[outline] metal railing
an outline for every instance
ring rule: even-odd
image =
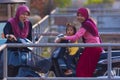
[[[48,39],[49,38],[45,38],[49,36],[50,37],[49,35],[54,35],[55,37],[55,34],[59,34],[59,30],[63,29],[62,30],[62,32],[65,32],[63,28],[67,22],[71,22],[76,23],[76,10],[78,9],[67,9],[69,8],[62,9],[58,8],[54,10],[53,10],[50,15],[45,16],[45,17],[33,26],[33,42],[39,43],[40,42],[44,42],[46,41],[47,43]],[[118,12],[120,13],[120,11],[117,9],[91,9],[92,16],[97,20],[98,24],[99,32],[119,32],[120,27],[119,26],[120,15],[119,16]],[[37,42],[35,40],[36,37],[38,39]],[[104,14],[98,14],[101,13],[104,12]],[[54,31],[52,33],[52,31],[54,27]],[[111,14],[106,14],[109,12]],[[115,18],[115,20],[112,19]],[[77,26],[79,27],[78,24]],[[54,32],[56,33],[53,33]]]
[[[5,44],[1,46],[0,47],[0,51],[3,50],[4,58],[4,66],[3,64],[4,70],[4,75],[3,80],[29,80],[27,79],[32,80],[57,80],[55,79],[60,80],[84,80],[82,79],[87,80],[120,80],[120,78],[116,78],[112,76],[111,71],[112,68],[111,63],[111,54],[112,48],[113,46],[120,47],[120,43],[105,43],[97,44],[91,43],[87,44],[81,43],[77,44],[71,43],[61,43],[63,44],[59,43],[46,43],[32,44],[14,44],[10,43],[12,44]],[[87,78],[81,77],[83,78],[71,77],[73,78],[69,77],[43,77],[45,78],[41,77],[8,77],[7,74],[7,48],[10,47],[66,47],[68,46],[72,47],[73,46],[77,47],[75,46],[82,47],[89,47],[87,46],[92,47],[98,46],[107,47],[108,49],[108,76],[106,78],[102,78],[92,77]]]
[[[67,23],[68,22],[72,22],[71,21],[75,20],[76,12],[75,8],[72,13],[68,14],[62,14],[67,12],[64,12],[67,10],[68,12],[71,10],[67,9],[56,9],[55,11],[54,9],[52,13],[51,11],[51,15],[48,15],[46,16],[40,21],[33,26],[33,44],[25,44],[27,45],[19,44],[5,44],[1,46],[0,45],[0,50],[4,50],[4,63],[5,61],[4,66],[4,80],[24,80],[22,79],[27,80],[38,80],[42,79],[49,80],[65,80],[63,79],[70,80],[84,80],[82,79],[87,80],[114,80],[113,79],[112,75],[111,77],[111,53],[112,47],[120,47],[120,43],[110,43],[94,44],[62,44],[48,43],[48,39],[50,38],[50,35],[56,36],[55,35],[59,33],[52,33],[50,32],[53,26],[56,25],[56,28],[58,28],[59,24],[57,24],[57,18],[59,18],[59,20],[63,20],[61,19],[66,18]],[[57,77],[52,78],[48,77],[42,78],[38,77],[40,78],[29,78],[23,77],[25,78],[19,77],[21,78],[15,77],[8,77],[7,74],[7,48],[10,47],[28,47],[26,46],[35,47],[36,49],[35,53],[37,54],[41,52],[42,52],[42,48],[46,47],[50,47],[65,46],[77,46],[81,47],[92,46],[100,46],[107,47],[108,49],[109,54],[108,55],[108,71],[109,73],[107,78],[97,79],[99,78],[81,78],[71,77],[73,78],[65,77],[67,78],[63,77],[59,77],[55,78]],[[118,10],[114,10],[114,11],[110,9],[106,10],[101,9],[101,10],[96,9],[101,13],[99,15],[96,10],[93,9],[92,12],[94,12],[92,16],[94,16],[98,21],[98,28],[101,27],[106,26],[100,21],[105,17],[110,17],[110,16],[114,17],[115,16],[116,18],[116,15],[113,15],[113,13],[117,14],[118,13],[120,12]],[[106,12],[111,12],[111,14],[106,16]],[[36,40],[35,42],[35,38],[38,38],[37,42]],[[120,80],[119,78],[117,79],[118,78],[114,79],[115,80]],[[120,17],[119,14],[117,16],[117,18]],[[64,25],[64,23],[63,23],[59,25]],[[115,27],[119,27],[117,26],[112,26]],[[116,31],[112,31],[112,32],[116,32],[117,33]],[[63,12],[63,13],[60,12],[64,11]],[[101,16],[102,13],[102,18]],[[104,12],[104,16],[103,14]],[[109,27],[108,25],[107,27]]]
[[[33,33],[34,39],[33,37],[33,42],[37,44],[38,43],[44,43],[53,42],[54,39],[56,35],[58,35],[60,33],[65,33],[65,24],[68,22],[72,22],[77,24],[76,17],[76,10],[78,9],[71,9],[65,8],[67,9],[62,9],[56,8],[58,9],[53,10],[50,15],[45,16],[44,18],[33,26]],[[92,16],[96,19],[98,23],[98,27],[99,31],[103,35],[104,32],[109,33],[107,34],[105,34],[105,36],[109,34],[110,33],[115,33],[116,36],[116,34],[120,35],[119,30],[120,29],[119,24],[120,15],[116,13],[120,12],[116,9],[91,9],[92,13],[93,13]],[[42,49],[38,48],[37,50],[36,48],[36,53],[40,51],[42,51]],[[114,41],[109,41],[105,38],[106,39],[102,40],[106,42],[106,40],[109,42],[116,42]],[[76,25],[78,29],[80,25],[79,23],[78,25]],[[111,19],[116,18],[114,21]],[[39,40],[35,41],[35,39],[36,38]],[[109,12],[111,14],[106,14]],[[104,12],[104,14],[101,13]],[[111,40],[113,39],[108,39]],[[119,39],[118,37],[117,39]],[[117,42],[119,42],[118,40]],[[99,14],[100,13],[102,14]],[[107,19],[109,20],[106,20]],[[109,21],[111,22],[108,22]],[[115,38],[116,40],[116,37]]]
[[[113,8],[115,9],[112,8],[97,8],[93,7],[95,8],[88,8],[90,9],[92,14],[109,14],[107,13],[112,14],[120,14],[120,10],[118,9]],[[59,13],[76,13],[78,9],[79,8],[56,8],[58,14]]]

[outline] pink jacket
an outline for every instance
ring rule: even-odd
[[[77,13],[77,15],[80,14],[85,18],[85,21],[81,23],[81,27],[80,28],[75,35],[71,36],[66,36],[65,38],[68,40],[70,40],[74,42],[77,40],[82,37],[84,43],[100,43],[101,41],[99,37],[99,35],[98,31],[97,26],[92,18],[89,17],[89,11],[85,8],[80,8]]]
[[[70,40],[74,42],[75,41],[82,37],[82,35],[85,39],[86,43],[100,43],[99,37],[94,36],[85,29],[86,28],[81,27],[77,32],[75,35],[71,36],[66,36],[66,38],[65,36],[66,40]]]

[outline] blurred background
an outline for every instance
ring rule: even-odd
[[[76,11],[81,7],[86,7],[90,9],[91,11],[91,16],[96,20],[100,35],[101,38],[103,43],[120,43],[120,4],[120,0],[0,0],[0,32],[1,36],[3,33],[3,29],[5,25],[7,20],[15,15],[15,12],[18,5],[25,4],[30,8],[31,12],[30,18],[29,18],[33,25],[32,34],[33,39],[33,43],[37,44],[38,43],[54,43],[54,41],[57,35],[63,33],[63,34],[65,33],[66,25],[64,24],[69,23],[74,23],[78,29],[80,28],[80,24],[77,22],[76,17]],[[51,57],[51,55],[53,51],[56,47],[36,47],[38,48],[34,48],[34,53],[43,57]],[[0,35],[0,45],[5,43],[5,38],[2,38]],[[119,45],[118,47],[114,47],[111,48],[115,50],[120,50],[120,49]],[[107,47],[103,48],[106,49],[107,49]],[[82,40],[78,41],[81,42],[81,41]],[[120,73],[120,68],[119,71]]]
[[[36,37],[35,35],[33,36],[38,38],[38,34],[41,35],[42,35],[44,30],[48,28],[44,27],[45,26],[49,27],[49,30],[45,33],[51,32],[51,35],[53,31],[54,32],[58,34],[60,33],[64,33],[65,31],[65,24],[69,22],[72,22],[77,24],[76,16],[76,12],[78,8],[82,7],[86,7],[90,9],[91,11],[91,15],[96,21],[98,25],[99,32],[101,33],[101,36],[103,40],[103,42],[119,42],[120,32],[119,33],[120,25],[120,0],[0,0],[0,33],[2,33],[2,30],[5,24],[8,19],[9,18],[14,16],[15,14],[16,9],[18,5],[22,4],[26,4],[30,9],[31,10],[31,14],[30,19],[32,23],[34,28],[33,28],[36,33],[38,33],[37,35]],[[79,29],[80,24],[76,25]],[[48,16],[45,20],[42,19]],[[37,27],[35,27],[36,25],[37,23]],[[38,26],[39,23],[40,26]],[[53,38],[52,41],[53,43]],[[42,21],[42,25],[41,23]],[[39,33],[37,32],[41,32]],[[50,35],[49,37],[51,37]],[[49,42],[48,40],[47,42]],[[43,28],[45,29],[42,29]],[[51,43],[51,40],[50,41]]]
[[[42,18],[46,15],[50,13],[50,11],[51,11],[56,8],[58,7],[61,8],[77,8],[85,6],[85,7],[94,8],[120,8],[120,0],[18,0],[20,1],[14,0],[0,0],[0,20],[7,19],[2,17],[4,17],[8,15],[8,14],[4,12],[9,12],[11,11],[10,17],[11,16],[15,15],[14,14],[15,9],[18,4],[22,4],[24,3],[28,5],[31,10],[31,14],[35,17]],[[7,6],[9,5],[7,4],[10,4],[11,3],[10,7],[8,8],[11,8],[11,10],[9,11]]]

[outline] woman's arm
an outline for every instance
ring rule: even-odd
[[[75,42],[77,40],[82,36],[83,36],[86,31],[86,28],[85,30],[82,26],[77,32],[75,35],[71,36],[66,36],[65,39],[68,40],[72,40],[70,41]]]

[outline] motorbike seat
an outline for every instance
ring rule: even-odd
[[[102,53],[101,52],[100,61],[102,59],[106,59],[108,55],[108,52],[106,51]],[[119,56],[120,56],[120,51],[119,50],[115,50],[110,53],[112,53],[112,57]]]

